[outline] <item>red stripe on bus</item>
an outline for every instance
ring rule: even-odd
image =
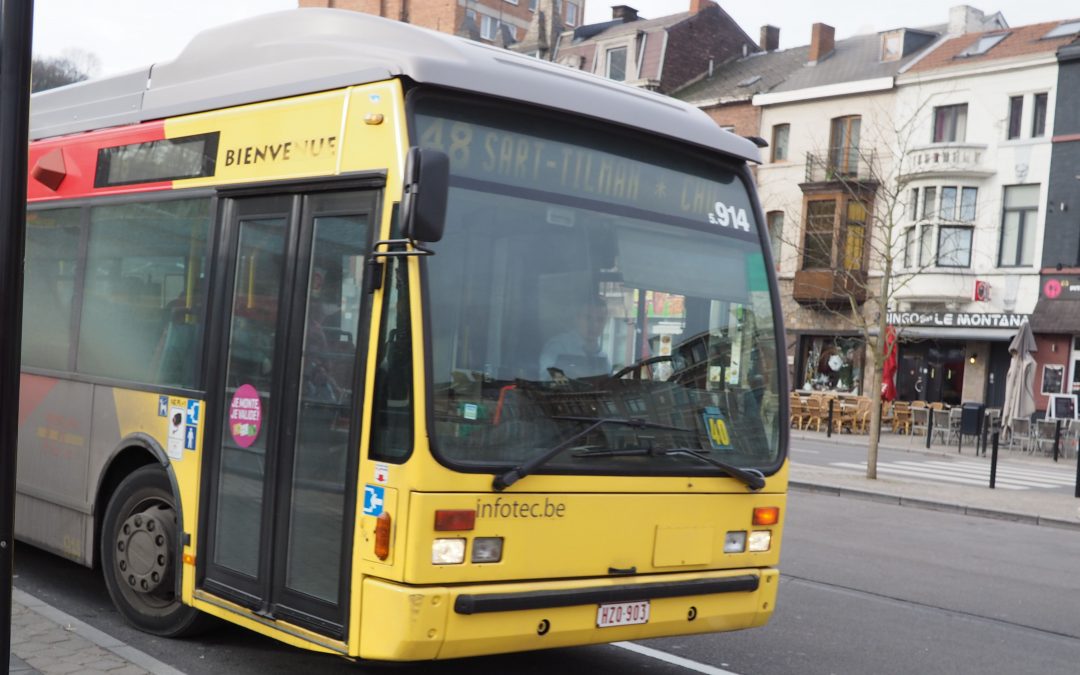
[[[19,423],[20,428],[28,417],[33,414],[57,384],[57,379],[26,374],[22,374],[20,382]]]
[[[165,181],[127,186],[100,188],[94,187],[98,150],[104,148],[165,139],[164,121],[155,121],[147,123],[37,141],[31,144],[29,151],[27,201],[32,202],[112,194],[120,194],[171,189],[172,181]],[[64,176],[55,190],[33,177],[39,160],[58,149],[62,154]],[[46,160],[51,169],[55,164],[55,156]]]

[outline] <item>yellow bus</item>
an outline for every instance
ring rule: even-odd
[[[16,529],[21,540],[100,569],[115,605],[132,626],[162,636],[189,635],[214,616],[302,648],[367,660],[425,660],[747,628],[764,624],[774,609],[787,481],[784,344],[775,276],[749,167],[759,157],[756,145],[719,129],[702,112],[673,100],[521,55],[359,13],[304,8],[258,17],[200,33],[172,62],[38,94],[32,108]]]

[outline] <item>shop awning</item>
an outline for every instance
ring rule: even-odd
[[[958,327],[928,327],[908,326],[897,329],[901,340],[920,339],[991,341],[1009,341],[1018,333],[1016,328],[980,328]]]
[[[1055,334],[1080,335],[1080,301],[1040,298],[1037,302],[1034,310],[1029,320],[1034,334]]]

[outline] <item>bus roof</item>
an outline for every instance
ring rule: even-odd
[[[583,115],[666,136],[756,162],[761,160],[756,146],[748,140],[720,129],[704,112],[681,101],[503,49],[358,12],[342,10],[306,8],[276,12],[212,28],[197,34],[174,60],[124,73],[43,92],[32,96],[30,138],[35,139],[135,123],[405,76],[415,81],[532,103],[556,110]]]

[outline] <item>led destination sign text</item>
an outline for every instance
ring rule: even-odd
[[[453,175],[530,188],[672,214],[698,222],[744,233],[754,233],[750,223],[752,216],[748,197],[740,181],[728,174],[729,182],[725,183],[611,153],[592,147],[461,121],[418,115],[420,145],[440,149],[449,155]]]

